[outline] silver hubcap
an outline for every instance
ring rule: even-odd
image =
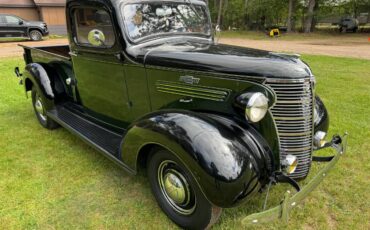
[[[166,200],[173,209],[179,213],[185,215],[189,215],[194,212],[196,204],[195,198],[193,193],[186,179],[176,168],[176,163],[172,161],[163,161],[160,165],[158,169],[158,178],[161,191]]]
[[[39,40],[40,38],[39,33],[34,31],[32,32],[31,33],[31,38],[34,40]]]
[[[186,190],[185,186],[179,177],[173,173],[169,172],[164,176],[164,188],[169,198],[177,204],[182,204],[185,200],[186,194]]]
[[[36,100],[34,105],[35,107],[35,109],[39,116],[43,121],[46,121],[47,118],[46,118],[44,109],[41,98],[40,97],[37,93],[36,95]]]

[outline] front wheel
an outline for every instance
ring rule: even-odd
[[[42,40],[42,33],[40,31],[36,30],[32,30],[29,32],[29,36],[32,41],[38,41]]]
[[[45,103],[42,97],[41,98],[41,94],[35,86],[33,86],[31,96],[32,94],[32,102],[35,113],[37,118],[39,122],[44,128],[52,130],[60,126],[54,121],[49,118],[46,114]]]
[[[221,213],[222,209],[213,205],[208,201],[200,190],[194,179],[184,165],[172,154],[168,151],[163,149],[157,149],[149,158],[147,164],[148,176],[152,191],[161,208],[171,220],[181,227],[188,229],[206,229],[213,225],[218,219]]]

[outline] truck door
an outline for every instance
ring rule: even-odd
[[[112,18],[108,11],[104,6],[97,3],[92,6],[77,5],[69,8],[70,32],[71,54],[74,72],[76,77],[76,83],[78,94],[85,111],[96,118],[105,122],[124,125],[127,120],[129,109],[128,97],[126,88],[123,63],[120,59],[122,48],[117,38],[117,34],[112,22]]]

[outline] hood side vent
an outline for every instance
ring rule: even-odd
[[[181,83],[166,81],[157,81],[156,84],[156,88],[158,92],[166,93],[171,94],[185,96],[202,99],[221,102],[226,100],[227,98],[230,94],[231,90],[228,89],[211,87],[207,87],[196,85]]]

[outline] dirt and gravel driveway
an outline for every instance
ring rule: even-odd
[[[335,37],[328,39],[320,39],[298,40],[286,41],[277,39],[265,40],[255,40],[235,38],[221,38],[219,42],[223,43],[261,49],[274,51],[279,52],[288,52],[302,54],[312,54],[333,56],[346,57],[361,58],[366,59],[370,59],[370,41],[366,36],[360,37],[350,38],[352,37],[336,39]]]
[[[366,37],[358,38],[352,38],[350,37],[337,39],[335,37],[327,39],[311,39],[287,41],[278,39],[264,40],[256,40],[241,38],[221,38],[220,42],[223,43],[234,45],[244,46],[253,48],[269,50],[279,52],[289,52],[301,54],[313,54],[333,56],[351,57],[358,58],[370,59],[370,41]],[[41,42],[33,42],[29,41],[21,42],[6,42],[0,41],[0,57],[21,56],[23,52],[22,48],[17,45],[20,44],[30,46],[37,46],[60,45],[68,43],[67,39],[49,39]]]

